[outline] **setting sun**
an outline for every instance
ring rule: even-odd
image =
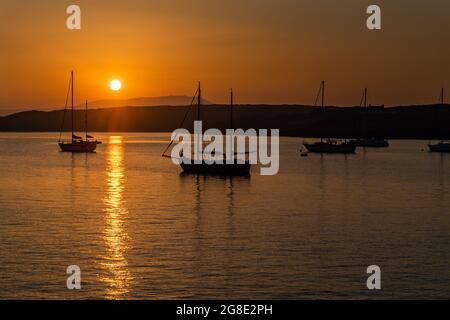
[[[121,89],[122,85],[121,81],[116,79],[110,82],[110,89],[114,91],[119,91]]]

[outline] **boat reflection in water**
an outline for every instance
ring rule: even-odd
[[[122,141],[122,137],[118,136],[111,136],[109,140],[107,151],[107,171],[106,175],[107,191],[104,199],[105,225],[103,233],[103,237],[106,248],[106,253],[101,262],[101,266],[105,271],[100,280],[107,285],[106,294],[106,298],[112,299],[124,297],[129,291],[130,283],[132,278],[125,255],[128,248],[129,238],[127,233],[125,224],[128,216],[128,211],[123,197],[124,185],[124,167],[123,163],[124,157],[124,153]]]

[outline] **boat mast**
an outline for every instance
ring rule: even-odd
[[[321,83],[319,90],[317,94],[316,99],[314,105],[316,108],[319,100],[320,95],[321,97],[321,109],[323,113],[325,110],[324,105],[325,87],[325,81],[322,80]],[[323,137],[320,137],[322,143],[323,140]]]
[[[368,89],[366,88],[364,88],[363,95],[360,101],[360,107],[367,107],[367,95]]]
[[[85,136],[87,142],[88,139],[88,102],[86,98],[86,103],[85,120]]]
[[[71,74],[71,85],[72,83],[71,90],[71,113],[72,123],[71,128],[72,134],[72,138],[71,140],[73,144],[74,140],[74,73],[72,69]]]
[[[320,91],[322,91],[321,102],[322,112],[324,112],[325,111],[324,106],[325,89],[325,81],[322,80],[321,85],[322,90]],[[321,135],[321,142],[323,142],[323,138]]]
[[[444,88],[441,88],[441,98],[440,96],[441,100],[440,98],[441,101],[440,101],[443,106],[444,102]]]
[[[230,96],[230,129],[233,129],[233,90],[231,87]]]
[[[367,88],[365,88],[364,91],[364,107],[367,107]]]
[[[322,110],[324,110],[324,104],[325,88],[325,81],[322,81]]]
[[[198,85],[198,95],[197,116],[197,120],[200,121],[201,117],[200,113],[201,105],[201,84],[199,80]]]

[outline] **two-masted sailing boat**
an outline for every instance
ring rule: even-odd
[[[191,155],[185,155],[181,154],[180,157],[181,162],[180,165],[184,173],[189,174],[214,175],[219,176],[246,176],[250,175],[251,163],[246,159],[243,163],[239,163],[234,152],[232,162],[227,159],[225,154],[222,155],[223,159],[222,163],[215,162],[211,164],[206,163],[203,159],[201,163],[196,163]],[[202,99],[200,82],[199,82],[196,95],[197,99],[197,121],[201,121],[201,107]],[[230,114],[230,120],[229,124],[232,130],[233,128],[233,92],[231,89]],[[173,142],[172,140],[171,142],[162,155],[166,157],[165,153]],[[194,95],[193,102],[195,99]],[[185,123],[183,122],[181,126]],[[185,116],[186,119],[187,114]]]
[[[306,149],[311,153],[328,153],[333,154],[337,153],[342,154],[350,154],[355,153],[356,146],[346,141],[342,142],[334,139],[326,138],[321,137],[320,142],[310,143],[304,142],[303,144]],[[325,111],[324,103],[325,91],[325,81],[322,81],[316,100],[315,107],[320,94],[321,96],[321,108],[323,114]]]
[[[387,140],[380,138],[374,137],[371,137],[367,138],[360,138],[353,140],[349,142],[357,147],[374,148],[384,148],[389,147],[389,143]],[[364,88],[363,95],[361,99],[360,106],[361,107],[367,108],[368,107],[367,102],[367,95],[368,91],[367,88]],[[367,130],[366,129],[366,123],[365,119],[366,117],[364,116],[363,126],[363,131]]]
[[[70,80],[69,89],[66,100],[62,125],[60,133],[60,137],[58,141],[58,144],[62,152],[84,153],[93,152],[95,151],[98,144],[101,144],[101,142],[96,140],[89,140],[94,138],[88,134],[88,123],[87,119],[88,115],[87,108],[87,102],[86,100],[85,124],[86,128],[85,133],[85,140],[81,137],[76,135],[74,131],[74,73],[72,70]],[[64,129],[65,116],[67,108],[67,104],[69,95],[69,91],[71,94],[71,138],[70,142],[65,142],[61,140],[62,133]]]
[[[430,152],[435,152],[446,153],[450,152],[450,141],[445,141],[443,140],[438,143],[434,144],[428,144],[428,145]],[[443,105],[444,105],[444,88],[441,88],[440,100],[440,104]]]

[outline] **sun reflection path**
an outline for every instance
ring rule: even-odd
[[[124,185],[123,148],[122,137],[114,136],[110,136],[107,151],[107,177],[106,175],[107,191],[103,200],[105,216],[105,225],[103,237],[106,247],[107,252],[102,261],[102,268],[106,270],[106,274],[102,276],[100,280],[107,284],[106,297],[111,299],[122,298],[129,292],[130,283],[132,280],[125,254],[128,248],[129,237],[126,231],[125,222],[128,216],[128,211],[123,197]]]

